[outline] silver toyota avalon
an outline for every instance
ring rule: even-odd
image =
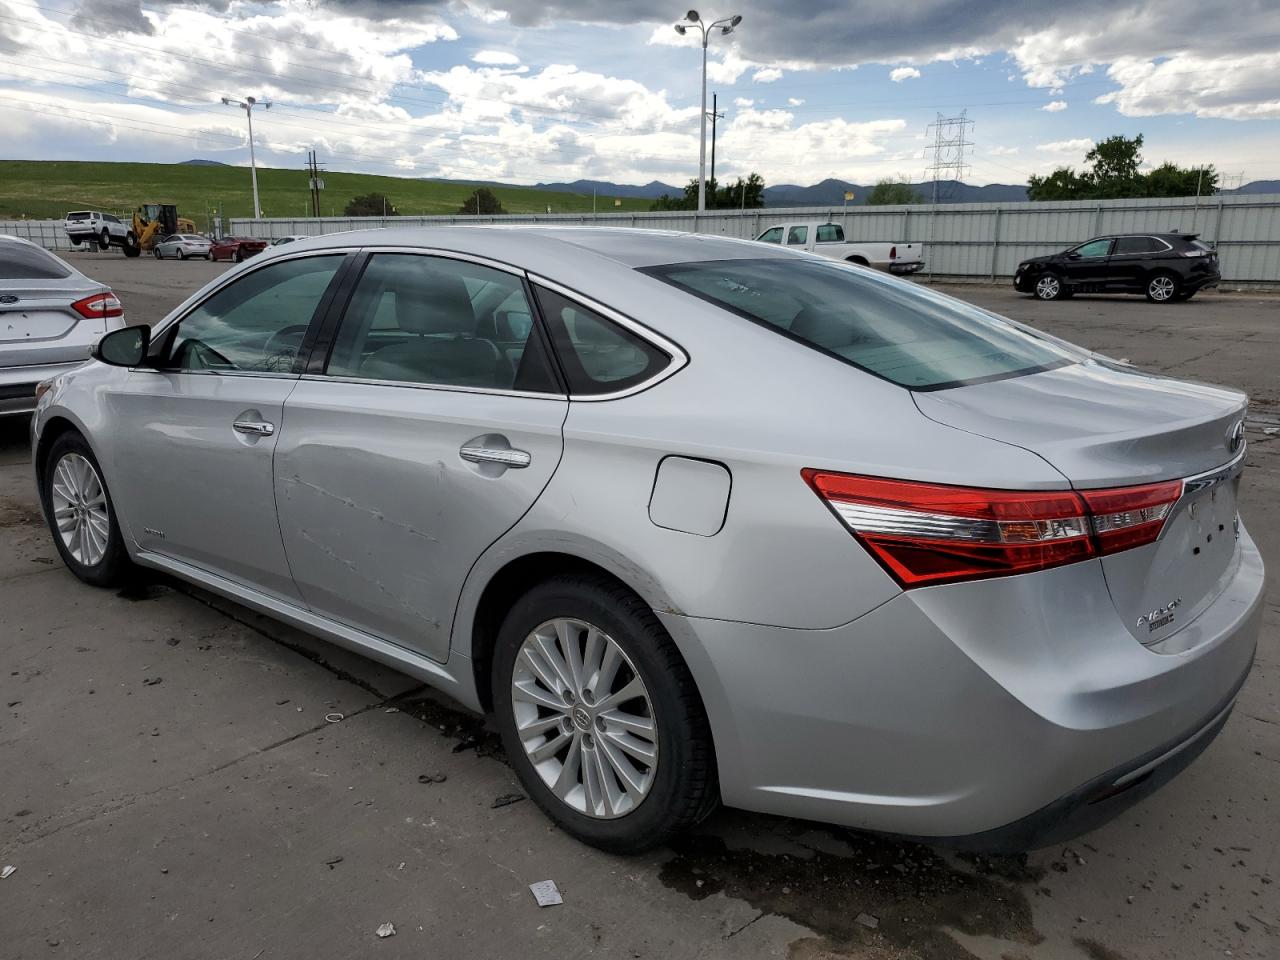
[[[131,326],[102,338],[92,363],[44,382],[33,426],[34,464],[45,511],[66,566],[89,584],[116,584],[138,566],[164,571],[405,671],[492,717],[532,798],[569,834],[613,851],[640,851],[726,805],[992,849],[1026,849],[1070,836],[1110,817],[1181,770],[1222,728],[1253,661],[1264,584],[1261,557],[1236,514],[1246,398],[1235,391],[1149,375],[903,280],[769,245],[638,229],[476,228],[379,230],[299,240],[225,273],[152,328]]]

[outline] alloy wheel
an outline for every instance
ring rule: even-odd
[[[85,566],[92,567],[101,562],[106,553],[110,530],[110,516],[104,487],[93,464],[85,457],[77,453],[67,453],[58,462],[53,474],[50,499],[54,522],[65,547],[72,557]]]
[[[1154,278],[1149,283],[1148,292],[1152,300],[1160,302],[1168,301],[1173,298],[1176,292],[1176,284],[1171,277],[1162,275]]]
[[[599,819],[613,819],[630,813],[646,798],[654,782],[658,761],[658,730],[650,695],[638,672],[618,643],[597,627],[580,620],[559,617],[539,625],[525,639],[512,667],[511,694],[516,733],[537,775],[562,802],[579,813]]]
[[[1047,300],[1056,298],[1060,292],[1061,288],[1061,284],[1059,280],[1056,276],[1049,275],[1041,277],[1037,282],[1036,287],[1037,297]]]

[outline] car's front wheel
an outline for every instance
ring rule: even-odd
[[[126,580],[132,567],[99,464],[87,443],[78,433],[68,432],[57,438],[50,448],[43,473],[43,504],[55,545],[65,564],[82,581],[97,586],[114,586]]]
[[[161,250],[159,246],[153,247],[153,255],[155,259],[163,259],[163,255]]]
[[[1037,299],[1048,301],[1060,299],[1065,295],[1065,286],[1060,276],[1052,272],[1046,272],[1037,279],[1034,290]]]
[[[1173,275],[1166,273],[1157,273],[1149,279],[1146,289],[1146,297],[1150,302],[1159,303],[1166,303],[1173,302],[1178,297],[1178,282]]]
[[[492,674],[493,703],[507,755],[530,795],[557,824],[579,840],[613,852],[628,853],[649,849],[708,814],[719,798],[709,726],[692,678],[677,649],[651,609],[627,589],[600,576],[564,576],[537,585],[512,607],[498,634]]]

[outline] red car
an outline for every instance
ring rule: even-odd
[[[210,249],[210,256],[213,261],[224,260],[232,260],[239,262],[264,250],[267,246],[267,241],[255,238],[237,237],[228,236],[213,242]]]

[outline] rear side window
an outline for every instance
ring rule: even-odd
[[[545,317],[571,393],[577,396],[611,394],[650,380],[672,360],[665,352],[624,327],[552,290],[534,286],[539,306]]]
[[[24,243],[0,242],[0,280],[63,279],[71,276],[71,271],[61,260],[41,248]]]
[[[522,278],[484,265],[416,254],[374,254],[363,273],[346,310],[325,373],[350,378],[507,391],[558,392],[541,338],[536,334]]]
[[[789,229],[787,239],[787,245],[799,244],[803,244],[807,242],[807,226],[794,226]]]
[[[1149,237],[1122,237],[1117,239],[1114,254],[1118,255],[1151,253],[1163,248],[1153,239]]]
[[[816,230],[816,242],[820,243],[837,242],[844,242],[844,236],[842,226],[835,224],[824,224],[818,226]]]
[[[783,229],[780,225],[769,229],[762,233],[756,240],[764,242],[781,244],[783,236]]]
[[[975,307],[915,285],[840,264],[787,259],[706,261],[645,268],[646,272],[696,296],[893,383],[914,389],[932,390],[1023,375],[1071,363],[1074,358],[1065,351]]]

